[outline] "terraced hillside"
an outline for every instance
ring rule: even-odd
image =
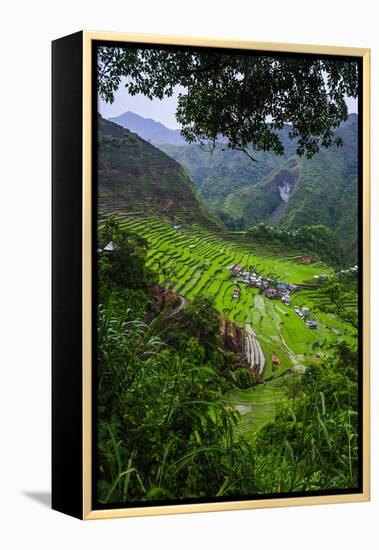
[[[198,226],[175,228],[169,221],[152,217],[122,216],[120,220],[121,227],[133,231],[146,238],[149,244],[148,264],[162,274],[161,282],[172,287],[181,295],[191,300],[198,294],[212,297],[218,310],[223,314],[243,327],[248,323],[252,325],[262,346],[266,360],[264,379],[276,377],[294,365],[306,365],[315,354],[320,353],[325,345],[337,339],[336,324],[340,334],[347,334],[352,330],[332,317],[319,313],[313,316],[319,322],[318,330],[310,330],[291,308],[287,307],[277,300],[270,300],[262,296],[257,288],[250,288],[243,284],[236,285],[227,267],[238,262],[247,268],[253,266],[262,275],[285,282],[306,285],[293,295],[293,305],[312,307],[318,300],[317,289],[314,285],[314,275],[327,274],[331,271],[321,262],[308,265],[301,264],[298,257],[293,254],[284,255],[279,251],[248,242],[240,235],[212,233]],[[240,286],[240,297],[237,301],[231,297],[234,286]],[[276,369],[272,367],[272,353],[279,355],[280,364]]]
[[[288,373],[302,373],[311,362],[318,361],[327,353],[326,349],[341,338],[348,339],[354,335],[354,329],[333,315],[317,311],[315,307],[320,299],[318,289],[314,282],[314,275],[330,274],[331,270],[321,262],[308,265],[300,263],[298,255],[291,253],[285,254],[281,251],[244,240],[244,235],[209,231],[198,225],[184,226],[175,229],[171,221],[153,216],[138,216],[126,213],[118,216],[121,227],[137,233],[147,239],[149,245],[148,264],[160,274],[161,283],[174,289],[181,295],[190,300],[198,294],[211,297],[220,312],[243,327],[250,324],[255,332],[265,357],[265,366],[262,376],[263,383],[249,390],[234,391],[228,398],[229,402],[241,412],[241,428],[252,431],[262,424],[274,418],[276,405],[279,399],[285,398],[282,376]],[[247,268],[252,267],[262,275],[273,279],[305,286],[293,294],[291,307],[287,307],[278,300],[270,300],[260,294],[258,289],[241,284],[236,285],[227,267],[237,263]],[[293,306],[308,307],[318,326],[316,330],[309,329],[304,322],[293,310]],[[235,286],[240,286],[240,299],[231,298]]]
[[[181,165],[160,150],[130,131],[104,119],[99,114],[98,119],[98,179],[97,183],[99,208],[106,212],[140,212],[166,216],[173,221],[191,223],[198,223],[205,227],[216,230],[221,228],[221,223],[211,216],[197,195],[194,185],[183,169]]]

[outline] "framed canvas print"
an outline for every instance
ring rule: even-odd
[[[246,42],[93,32],[81,32],[53,41],[53,509],[84,519],[362,501],[369,499],[369,49]]]

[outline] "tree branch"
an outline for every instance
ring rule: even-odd
[[[259,161],[251,155],[245,148],[235,147],[232,148],[235,150],[240,151],[246,154],[252,161],[257,162]]]

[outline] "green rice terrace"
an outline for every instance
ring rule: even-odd
[[[148,264],[160,274],[161,283],[171,288],[184,298],[191,300],[197,295],[211,297],[220,313],[243,328],[250,324],[264,355],[264,368],[261,374],[261,384],[246,390],[235,390],[227,396],[227,402],[241,413],[240,428],[247,432],[253,431],[265,423],[274,419],[276,403],[282,399],[288,399],[283,384],[287,377],[303,373],[311,362],[320,361],[325,355],[328,347],[342,337],[349,340],[354,336],[355,328],[332,314],[323,313],[314,307],[320,301],[316,276],[323,274],[330,275],[333,271],[321,262],[308,264],[302,263],[299,254],[282,252],[278,249],[246,240],[243,233],[225,233],[221,231],[211,231],[198,225],[175,225],[167,219],[150,216],[144,217],[134,212],[117,215],[121,227],[137,233],[149,242]],[[271,300],[262,295],[259,289],[250,287],[236,280],[228,268],[234,264],[240,264],[247,269],[253,268],[262,276],[300,286],[291,296],[291,306],[287,306],[279,300]],[[294,311],[294,307],[308,307],[311,318],[317,322],[317,328],[312,330]],[[238,286],[240,293],[238,299],[233,298],[233,291]]]

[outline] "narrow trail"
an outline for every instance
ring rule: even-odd
[[[281,341],[283,345],[286,349],[288,352],[288,354],[293,365],[293,368],[302,369],[300,370],[305,371],[305,367],[304,366],[299,359],[299,358],[291,349],[287,344],[285,340],[282,335],[280,335]]]
[[[180,294],[179,296],[180,300],[180,304],[168,315],[167,314],[166,319],[170,318],[178,314],[188,302],[188,300],[182,296]]]
[[[260,376],[264,370],[265,362],[265,358],[261,346],[259,342],[256,338],[256,335],[250,324],[246,324],[245,329],[246,334],[245,341],[245,355],[251,369],[258,367],[258,372]]]

